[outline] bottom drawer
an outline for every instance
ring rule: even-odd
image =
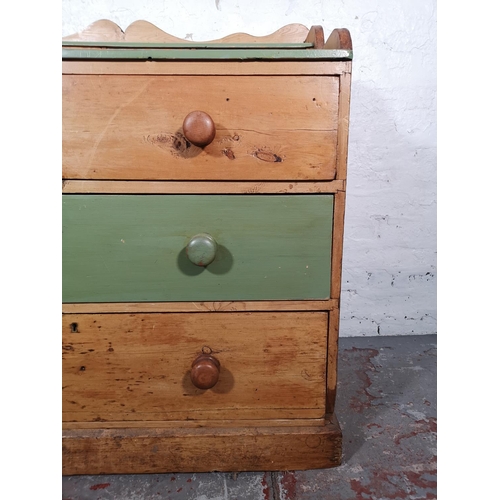
[[[257,312],[241,313],[63,314],[63,422],[157,421],[203,419],[246,419],[321,418],[325,413],[327,325],[328,312],[298,312],[284,313]],[[207,381],[216,384],[207,390],[194,386]],[[205,357],[192,365],[202,353]]]

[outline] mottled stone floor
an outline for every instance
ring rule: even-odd
[[[436,499],[436,432],[437,428],[436,409],[436,335],[421,336],[346,338],[340,340],[338,398],[335,410],[344,434],[343,465],[333,469],[302,471],[241,473],[236,476],[230,473],[142,475],[116,476],[63,476],[62,498],[68,500],[137,500],[141,499],[204,500],[288,500],[308,499],[357,500],[370,499],[383,500],[402,499],[419,500]]]

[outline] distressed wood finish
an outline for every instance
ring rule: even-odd
[[[262,62],[252,61],[245,61],[245,63],[230,61],[225,62],[215,61],[210,62],[202,61],[191,62],[177,61],[173,64],[165,61],[89,61],[82,60],[78,61],[62,61],[62,75],[231,75],[235,76],[256,75],[284,75],[295,76],[300,75],[339,76],[346,71],[346,62],[334,61],[281,61],[277,62],[269,61]]]
[[[268,36],[260,37],[239,33],[206,43],[179,39],[142,20],[124,30],[104,19],[63,41],[63,198],[79,202],[63,214],[63,279],[73,281],[70,295],[64,285],[63,325],[63,474],[104,474],[308,469],[332,467],[341,464],[342,438],[335,411],[351,78],[352,41],[347,29],[336,29],[326,38],[321,26],[288,25]],[[174,259],[194,234],[207,233],[227,250],[232,264],[218,271],[217,257],[206,268]],[[187,141],[182,127],[185,117],[194,110],[206,112],[215,121],[215,138],[200,148]],[[91,209],[94,200],[116,199],[126,201],[115,210],[104,204]],[[199,385],[217,383],[207,390],[193,386],[193,366],[204,372]],[[168,205],[151,206],[151,199],[179,201]],[[267,204],[269,199],[280,200],[286,211]],[[185,263],[200,274],[182,275]],[[134,203],[149,199],[142,211]],[[155,264],[145,273],[144,261]],[[244,210],[235,209],[242,199]]]
[[[84,422],[80,421],[76,422],[63,422],[62,425],[63,430],[91,429],[113,429],[136,428],[165,429],[188,428],[202,428],[206,427],[219,428],[272,427],[300,427],[323,426],[327,423],[324,418],[306,418],[302,419],[296,418],[290,419],[275,419],[261,420],[253,419],[249,420],[239,419],[225,420],[227,419],[213,420],[175,420],[135,421],[108,421]]]
[[[330,295],[330,262],[333,195],[289,196],[196,195],[63,195],[63,302],[114,302],[203,301],[328,299]],[[186,247],[192,236],[206,232],[216,239],[218,249],[214,261],[205,268],[194,265],[186,254]]]
[[[228,194],[297,194],[334,193],[345,190],[345,180],[318,182],[199,182],[193,181],[188,183],[176,181],[102,181],[80,180],[63,180],[62,187],[63,194],[90,194],[94,193],[107,194]]]
[[[63,179],[189,180],[329,180],[334,178],[336,158],[338,79],[334,77],[278,77],[160,76],[63,76]],[[185,117],[194,110],[204,111],[214,119],[217,131],[214,141],[204,148],[195,147],[185,139],[181,129]]]
[[[339,325],[340,319],[340,311],[338,307],[330,309],[329,316],[328,344],[327,349],[327,380],[326,403],[326,413],[329,414],[334,412],[337,389],[338,356]]]
[[[339,192],[335,195],[334,208],[333,227],[332,231],[333,235],[332,254],[332,261],[331,268],[332,272],[331,283],[331,298],[340,301],[341,288],[342,282],[342,266],[343,248],[344,228],[345,206],[345,192]]]
[[[295,470],[326,468],[340,465],[342,450],[342,436],[337,420],[333,417],[323,426],[300,427],[218,428],[188,429],[128,429],[68,430],[63,432],[63,474],[104,474],[184,472],[226,471]]]
[[[334,412],[337,389],[338,353],[338,345],[340,321],[340,302],[342,279],[342,267],[345,211],[346,196],[346,192],[338,192],[335,197],[334,208],[333,233],[332,258],[332,270],[331,293],[332,300],[337,301],[336,306],[330,311],[329,316],[328,348],[327,353],[327,384],[326,407],[327,414]],[[347,137],[345,137],[346,142],[347,144]]]
[[[316,301],[313,300],[305,301],[295,301],[291,300],[283,301],[276,300],[272,301],[250,301],[208,302],[167,302],[113,303],[63,303],[62,308],[62,313],[112,313],[127,312],[131,313],[146,312],[164,313],[167,312],[208,312],[271,311],[275,312],[282,311],[308,311],[321,310],[326,311],[338,306],[338,300],[334,299],[328,300]]]
[[[277,313],[256,313],[144,314],[64,315],[62,327],[63,341],[63,421],[164,420],[254,418],[319,418],[324,416],[327,320],[328,314],[323,312]],[[220,364],[219,382],[211,389],[203,390],[195,387],[190,378],[192,363],[201,353],[214,355]]]
[[[340,78],[340,86],[341,90],[339,94],[339,127],[338,136],[337,159],[337,178],[340,179],[346,180],[347,174],[348,142],[350,108],[351,78],[351,67],[352,63],[346,63],[345,73]]]

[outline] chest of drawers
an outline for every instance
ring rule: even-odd
[[[290,25],[265,38],[238,34],[211,43],[186,43],[141,20],[124,31],[109,21],[97,21],[82,33],[63,39],[63,318],[63,474],[77,474],[268,470],[287,470],[332,467],[341,464],[342,435],[334,413],[335,398],[352,47],[347,29],[334,30],[325,43],[322,28]]]

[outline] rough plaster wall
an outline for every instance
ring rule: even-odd
[[[333,28],[344,27],[351,31],[354,48],[351,118],[342,303],[340,336],[425,334],[436,333],[436,0],[399,0],[306,1],[292,0],[239,0],[200,0],[163,2],[156,0],[105,1],[101,0],[62,0],[62,36],[79,31],[97,19],[110,19],[124,29],[135,20],[144,19],[175,36],[197,41],[214,39],[239,31],[257,35],[269,34],[287,23],[322,24],[327,37]]]

